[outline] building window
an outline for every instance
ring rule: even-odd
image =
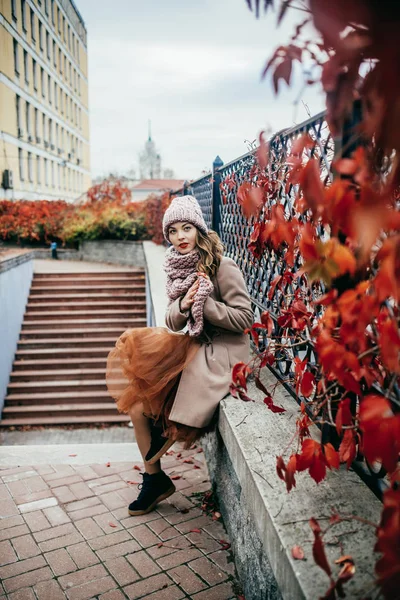
[[[24,174],[23,155],[23,151],[20,147],[18,150],[19,164],[19,176],[21,181],[24,181]]]
[[[33,10],[31,9],[30,15],[31,33],[32,42],[35,43],[36,43],[36,35],[35,18],[35,14]]]
[[[52,76],[48,75],[48,95],[49,103],[52,104],[52,94],[51,81],[51,77]]]
[[[19,50],[18,43],[14,38],[13,41],[13,47],[14,63],[14,67],[15,75],[19,76],[20,71],[19,70]]]
[[[45,185],[48,186],[49,182],[48,164],[48,161],[45,157],[44,159],[44,165]]]
[[[56,83],[54,83],[54,93],[55,107],[57,111],[58,109],[58,87]]]
[[[43,30],[43,25],[41,21],[39,20],[38,26],[39,36],[39,46],[41,51],[43,51],[44,47]]]
[[[59,147],[59,126],[57,122],[55,125],[55,145],[58,150]]]
[[[68,36],[68,48],[71,49],[71,32],[69,24],[67,28]]]
[[[50,35],[48,31],[46,31],[46,43],[47,53],[47,57],[50,61],[51,57],[51,48]]]
[[[33,59],[32,58],[32,63],[33,79],[33,83],[35,91],[37,92],[38,88],[37,75],[37,64],[35,60]]]
[[[78,91],[80,97],[81,94],[81,78],[79,74],[78,76]]]
[[[59,65],[59,71],[61,75],[62,73],[62,51],[60,47],[59,50],[59,63],[58,67]]]
[[[37,184],[41,184],[41,158],[39,155],[36,157],[37,175]]]
[[[24,67],[25,83],[28,84],[29,84],[29,69],[28,56],[28,52],[25,50],[23,51],[24,55]]]
[[[25,33],[27,32],[26,17],[26,0],[21,0],[21,13],[22,27]]]
[[[58,8],[57,18],[58,22],[58,32],[60,36],[61,34],[61,11],[59,7]]]
[[[26,121],[26,125],[27,135],[30,136],[31,134],[31,129],[30,110],[30,105],[27,101],[25,105]]]
[[[61,126],[61,147],[62,151],[65,151],[64,144],[64,130]]]
[[[45,0],[45,11],[46,15],[49,15],[49,0]]]
[[[61,174],[61,168],[62,168],[60,163],[58,163],[58,188],[61,188],[62,175]]]
[[[17,123],[18,135],[19,135],[21,128],[21,100],[19,96],[17,94],[16,97],[16,111]]]
[[[28,178],[30,182],[33,182],[33,168],[32,157],[32,153],[28,152]]]
[[[57,41],[53,40],[53,63],[55,70],[57,67],[57,59],[56,46],[56,42]]]
[[[43,68],[41,66],[41,85],[42,97],[45,98],[45,73]]]
[[[15,21],[17,21],[17,4],[16,0],[12,0],[11,3],[12,19]]]
[[[55,11],[54,0],[51,0],[51,17],[53,26],[55,26]]]
[[[52,187],[55,187],[55,174],[54,165],[54,161],[51,161],[51,179]]]
[[[68,77],[67,64],[67,58],[65,54],[64,56],[64,70],[65,78],[67,81]]]
[[[69,66],[69,77],[70,83],[71,89],[73,84],[72,73],[72,65],[70,61]]]
[[[49,142],[52,146],[53,142],[53,132],[52,119],[49,119],[48,122],[49,140]]]
[[[47,142],[46,131],[46,116],[44,113],[42,116],[42,128],[43,138],[43,142]]]
[[[65,95],[65,111],[66,119],[69,119],[69,99],[67,95]]]
[[[61,88],[60,89],[60,110],[63,115],[64,113],[64,109],[63,92]]]
[[[64,16],[63,15],[62,20],[63,37],[64,42],[65,44],[66,38],[66,21]]]
[[[34,114],[35,132],[36,142],[38,142],[39,136],[39,112],[37,108],[34,108]]]

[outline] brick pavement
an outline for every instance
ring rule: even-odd
[[[138,494],[137,484],[143,479],[132,463],[122,462],[86,465],[61,464],[2,468],[0,473],[0,600],[56,600],[64,598],[71,600],[119,600],[128,599],[179,600],[183,598],[198,600],[228,600],[238,597],[238,587],[230,551],[220,542],[229,541],[222,523],[202,513],[199,494],[209,489],[209,482],[203,454],[197,448],[186,452],[175,448],[163,461],[163,468],[174,480],[177,492],[150,514],[139,517],[128,516],[127,506]]]

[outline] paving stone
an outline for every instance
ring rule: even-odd
[[[125,515],[127,512],[126,508],[127,504],[126,499],[121,496],[120,493],[112,492],[100,495],[99,498],[104,505],[110,510],[115,511],[116,509],[120,509],[124,508]],[[118,490],[121,491],[123,490]]]
[[[3,581],[8,578],[12,577],[47,566],[45,560],[43,556],[39,556],[32,558],[17,562],[0,568],[0,580]]]
[[[59,501],[63,504],[77,500],[76,496],[72,493],[68,486],[62,486],[60,487],[54,488],[52,491],[54,495],[58,498]]]
[[[87,518],[85,519],[79,520],[75,522],[75,526],[80,532],[86,540],[101,536],[104,532],[92,518]]]
[[[23,525],[24,523],[24,519],[19,515],[14,515],[12,516],[0,518],[0,531],[17,526],[18,525]]]
[[[88,482],[90,480],[95,479],[97,475],[95,471],[89,466],[85,465],[78,465],[74,467],[74,468],[76,472],[82,479],[83,480]]]
[[[18,558],[9,540],[4,541],[0,542],[0,566],[6,565],[10,563],[17,562]]]
[[[62,525],[45,530],[34,533],[35,540],[39,543],[40,542],[46,541],[50,539],[73,533],[76,531],[72,523],[68,523]]]
[[[126,596],[125,595],[121,590],[117,589],[116,590],[112,590],[103,594],[102,593],[99,597],[98,596],[99,600],[126,600]]]
[[[61,588],[56,580],[52,579],[52,580],[40,582],[34,586],[34,589],[38,600],[65,600],[65,595]]]
[[[98,565],[93,566],[82,569],[78,571],[58,578],[58,582],[64,590],[72,587],[81,585],[85,583],[93,581],[107,576],[107,572],[102,565],[98,564]]]
[[[70,546],[66,548],[71,557],[78,567],[78,568],[82,569],[93,565],[99,563],[99,559],[90,547],[87,542],[83,542]]]
[[[36,476],[28,478],[25,481],[26,485],[28,488],[32,493],[39,492],[44,490],[48,490],[49,487],[42,477],[40,475],[36,475]]]
[[[74,511],[86,509],[97,505],[101,505],[99,499],[95,497],[91,497],[84,500],[80,500],[68,503],[65,508],[68,513]]]
[[[26,479],[30,477],[35,477],[37,474],[36,470],[34,470],[30,467],[26,466],[27,467],[19,467],[13,468],[8,470],[0,471],[1,477],[4,483],[7,483],[20,480]]]
[[[15,497],[19,495],[25,495],[29,493],[29,491],[26,485],[24,480],[18,480],[20,481],[11,482],[7,484],[7,486],[11,495],[11,496]]]
[[[54,492],[55,494],[55,489],[61,487],[83,482],[82,478],[78,475],[74,474],[68,477],[62,477],[58,479],[54,479],[48,482],[48,483],[50,487]]]
[[[163,589],[164,587],[171,586],[173,582],[165,573],[162,573],[130,585],[126,587],[124,587],[124,591],[130,600],[135,600],[138,598],[146,597],[153,592]]]
[[[174,582],[184,589],[187,594],[192,594],[201,590],[205,589],[207,586],[194,572],[185,565],[182,565],[168,571],[168,575],[174,580]]]
[[[146,600],[179,600],[182,598],[186,597],[185,593],[180,589],[174,585],[172,585],[165,589],[156,592],[147,596],[146,595]]]
[[[206,557],[202,557],[192,561],[188,563],[190,567],[194,571],[211,586],[217,585],[217,584],[222,582],[228,578],[227,574],[223,571]]]
[[[11,516],[18,515],[19,513],[18,507],[16,506],[15,502],[11,499],[5,499],[1,501],[0,506],[0,518],[10,517]]]
[[[213,537],[218,540],[223,539],[229,542],[230,541],[228,537],[227,538],[227,533],[221,521],[214,521],[210,522],[204,526],[205,531],[211,535]]]
[[[41,552],[39,548],[33,538],[31,534],[18,537],[12,540],[13,547],[17,553],[19,559],[21,560],[29,558],[36,556]]]
[[[21,495],[17,495],[13,497],[14,502],[20,507],[21,505],[25,505],[32,502],[36,501],[45,500],[53,497],[51,490],[44,490],[37,492],[30,492],[28,489],[25,494]]]
[[[6,579],[3,583],[5,589],[7,593],[9,593],[19,589],[31,586],[40,581],[52,579],[53,575],[49,567],[43,567],[43,568],[32,571],[13,577]]]
[[[28,587],[19,590],[8,595],[8,599],[11,600],[36,600],[36,598],[33,589],[34,588]]]
[[[53,471],[48,474],[42,474],[44,481],[48,482],[63,478],[66,478],[70,476],[74,476],[75,472],[72,466],[64,464],[53,465]]]
[[[39,543],[39,546],[42,552],[48,552],[60,548],[64,548],[70,545],[76,544],[84,540],[78,532],[75,532],[68,535],[62,536]]]
[[[95,516],[94,519],[95,521],[106,534],[123,530],[122,526],[114,516],[111,512],[107,512],[100,515]]]
[[[70,516],[71,520],[75,521],[83,519],[89,517],[93,517],[107,512],[107,507],[102,504],[97,505],[67,513]]]
[[[193,600],[229,600],[236,597],[233,587],[231,582],[224,583],[198,593],[192,596]]]
[[[118,509],[112,511],[122,526],[128,529],[132,527],[150,522],[159,518],[159,515],[155,511],[150,513],[146,515],[134,516],[126,516],[129,514],[125,506],[124,509]]]
[[[58,506],[54,506],[43,510],[43,513],[47,519],[53,527],[68,523],[72,520],[70,518],[62,507]]]
[[[206,532],[200,529],[201,533],[190,532],[186,534],[188,539],[198,548],[202,550],[204,554],[208,554],[216,551],[221,549],[221,544],[212,537]]]
[[[26,513],[23,517],[29,528],[33,533],[46,529],[50,528],[51,524],[44,515],[42,511],[32,511],[34,512]],[[58,507],[52,507],[49,509],[44,510],[53,510]]]
[[[233,560],[228,560],[231,556],[230,552],[220,550],[208,555],[208,558],[217,564],[218,567],[228,573],[229,575],[234,576],[235,574],[235,565]]]
[[[97,598],[99,594],[114,589],[117,585],[115,581],[109,576],[78,586],[66,591],[66,597],[70,600],[84,600],[91,599],[95,597]]]
[[[131,539],[130,540],[108,547],[97,551],[97,556],[103,561],[113,558],[118,557],[124,556],[139,551],[141,548],[135,540]]]
[[[167,570],[188,562],[197,558],[201,558],[203,555],[198,549],[194,548],[189,548],[187,549],[181,550],[160,558],[156,560],[158,564],[163,570]]]
[[[207,515],[203,515],[197,517],[178,524],[177,523],[175,527],[182,533],[189,533],[193,529],[200,529],[205,526],[207,526],[210,522],[210,517],[206,516]]]
[[[93,550],[99,550],[107,547],[112,546],[121,542],[132,539],[130,535],[127,531],[123,530],[108,535],[104,535],[100,537],[92,539],[88,542]]]
[[[202,512],[200,508],[192,508],[186,513],[175,509],[172,513],[165,515],[165,519],[172,525],[175,525],[198,517],[202,515]],[[173,508],[175,507],[170,507]]]
[[[45,554],[46,560],[56,576],[60,576],[77,570],[77,567],[66,550],[62,548]]]
[[[25,524],[23,525],[19,525],[15,527],[11,527],[7,529],[0,531],[0,541],[8,539],[15,538],[19,536],[28,534],[30,533],[28,528]]]
[[[178,531],[165,520],[162,518],[149,522],[147,526],[163,541],[169,540],[180,535],[180,532]]]
[[[20,504],[18,508],[21,513],[24,513],[39,510],[53,506],[57,505],[58,503],[57,499],[53,497],[46,498],[37,500],[26,503]]]
[[[133,537],[137,540],[142,547],[145,548],[152,546],[160,542],[160,540],[148,527],[144,524],[133,528],[134,529],[129,529],[129,531]]]
[[[84,499],[93,496],[93,492],[92,491],[85,482],[82,481],[82,482],[69,485],[70,490],[78,500]]]
[[[105,563],[105,566],[120,586],[123,586],[136,581],[142,577],[132,567],[129,563],[125,557],[118,557],[107,560]]]
[[[139,551],[126,557],[130,564],[132,565],[142,578],[145,578],[155,574],[159,573],[161,569],[159,567],[146,553],[145,551]]]
[[[38,474],[42,475],[48,475],[55,472],[54,468],[50,465],[37,465],[35,468]],[[25,440],[25,444],[27,444],[26,438],[29,433],[30,432],[23,432],[24,440]],[[48,436],[49,432],[47,429],[46,434],[46,439]]]
[[[162,545],[158,544],[155,546],[146,549],[147,553],[154,559],[157,559],[182,549],[191,547],[191,542],[184,536],[182,535],[167,542],[162,543]]]

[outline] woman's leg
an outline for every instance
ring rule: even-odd
[[[136,439],[142,456],[146,472],[150,474],[154,474],[161,471],[161,465],[159,460],[154,464],[149,464],[145,461],[145,457],[150,449],[151,439],[150,420],[143,414],[144,408],[142,403],[137,403],[132,408],[129,413],[135,432]]]

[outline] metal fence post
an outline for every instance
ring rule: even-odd
[[[221,235],[221,197],[220,190],[221,174],[219,170],[224,164],[221,158],[217,155],[213,163],[212,173],[213,177],[212,200],[212,226],[213,230],[217,232],[220,237]]]
[[[364,143],[363,140],[362,135],[358,128],[362,120],[362,107],[361,100],[354,100],[351,112],[348,117],[344,121],[342,131],[340,137],[335,139],[335,158],[349,158],[358,147]]]

